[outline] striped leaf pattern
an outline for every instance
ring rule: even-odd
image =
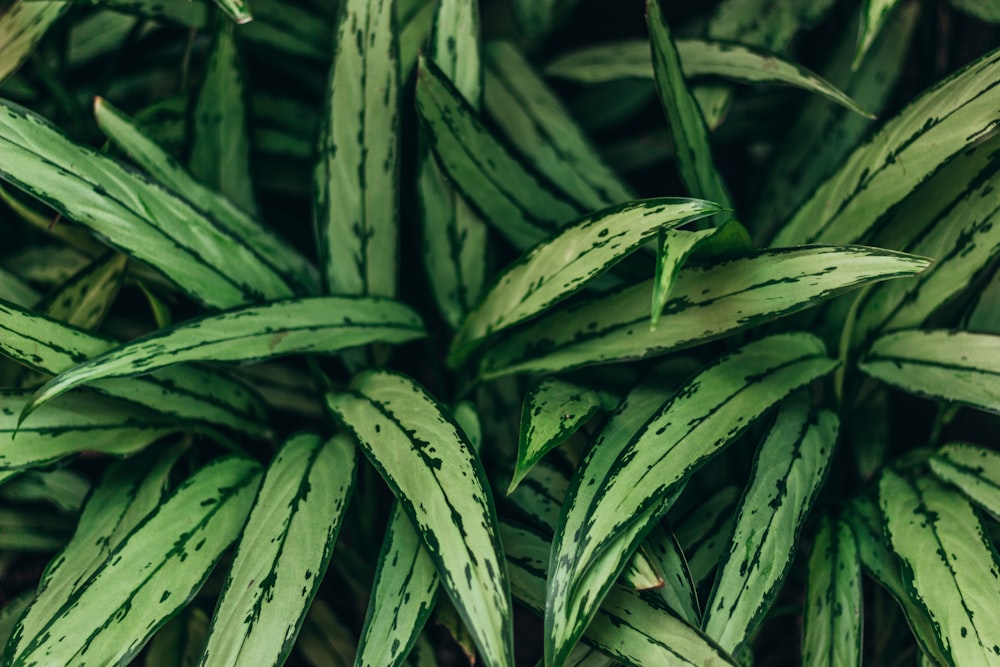
[[[994,517],[1000,517],[1000,454],[993,450],[978,446],[960,443],[949,443],[938,450],[928,461],[930,469],[939,479],[956,487],[967,497]]]
[[[72,5],[68,2],[54,2],[46,1],[36,2],[21,0],[16,0],[6,6],[0,19],[0,81],[7,79],[29,56],[36,45],[51,27]]]
[[[248,458],[228,457],[211,463],[190,478],[120,543],[77,591],[36,633],[30,636],[15,630],[17,649],[4,657],[6,666],[17,667],[35,664],[124,663],[137,654],[154,630],[185,605],[200,587],[223,552],[237,537],[242,528],[260,477],[259,466]]]
[[[408,517],[413,523],[438,570],[442,585],[474,637],[485,664],[491,667],[513,665],[512,633],[509,585],[497,531],[494,505],[482,465],[459,428],[423,389],[406,377],[386,371],[370,371],[356,377],[349,392],[329,395],[328,403],[335,417],[354,434],[364,452],[395,493]]]
[[[290,438],[278,452],[266,471],[236,550],[236,554],[214,615],[200,664],[216,666],[246,664],[281,665],[289,654],[305,616],[325,573],[353,486],[356,456],[354,446],[345,435],[326,440],[314,434],[300,433]]]
[[[898,0],[865,0],[862,10],[861,19],[860,36],[854,63],[860,62],[868,52],[890,15],[896,8],[900,4]]]
[[[948,330],[907,330],[884,335],[875,341],[859,362],[858,367],[870,376],[914,394],[940,400],[960,403],[995,412],[1000,411],[1000,336]]]
[[[534,248],[505,270],[475,310],[467,317],[452,343],[452,357],[457,361],[477,342],[494,333],[510,327],[546,310],[552,305],[585,287],[588,283],[608,270],[619,260],[637,249],[661,229],[669,229],[715,213],[719,210],[714,204],[698,200],[665,198],[642,200],[605,210],[580,220]]]
[[[786,400],[756,456],[748,487],[741,501],[728,550],[722,560],[713,590],[706,605],[705,632],[731,654],[748,641],[767,612],[793,560],[801,527],[824,479],[831,460],[837,435],[838,420],[832,412],[811,410],[807,394],[799,393]]]
[[[314,172],[315,202],[314,214],[319,236],[323,275],[329,292],[343,294],[394,296],[397,290],[398,136],[399,115],[398,106],[399,71],[397,34],[392,0],[347,0],[340,5],[336,33],[336,49],[327,87],[327,109],[319,141],[319,159]]]
[[[823,517],[814,542],[808,565],[809,576],[805,605],[802,656],[802,665],[861,665],[862,623],[861,577],[857,546],[849,525],[840,520]]]
[[[608,545],[623,529],[634,528],[639,534],[655,520],[660,502],[682,483],[684,479],[789,393],[831,372],[837,364],[827,357],[822,343],[808,334],[790,334],[769,337],[747,345],[699,374],[677,392],[615,453],[611,465],[594,465],[609,456],[585,458],[573,479],[553,543],[552,570],[548,585],[546,620],[546,658],[559,664],[579,638],[614,578],[589,582],[587,590],[580,590],[578,582]],[[617,545],[616,561],[622,564],[637,544]]]
[[[261,300],[292,297],[295,289],[268,260],[264,252],[238,237],[180,197],[96,151],[73,142],[41,117],[10,102],[0,103],[0,143],[5,155],[0,178],[33,195],[65,216],[88,227],[125,254],[162,271],[190,297],[212,308],[226,308]]]
[[[978,664],[986,666],[1000,664],[1000,624],[997,611],[1000,607],[1000,589],[994,584],[1000,577],[1000,564],[989,538],[969,502],[930,476],[902,474],[887,468],[878,483],[879,501],[892,550],[900,557],[904,581],[914,600],[925,608],[941,639],[946,658],[954,665]]]
[[[35,309],[52,318],[83,329],[94,329],[101,323],[123,284],[127,258],[117,253],[106,253],[74,276],[35,305]]]
[[[373,342],[401,343],[424,335],[423,325],[418,315],[407,306],[394,300],[375,297],[340,297],[334,296],[302,299],[238,309],[189,321],[175,327],[162,330],[108,351],[60,374],[40,389],[28,411],[80,384],[106,378],[148,373],[171,365],[200,360],[225,361],[242,361],[268,358],[297,353],[330,353]]]
[[[562,309],[556,309],[520,331],[506,336],[486,351],[480,366],[480,378],[488,379],[515,372],[539,372],[558,371],[590,364],[640,358],[688,347],[791,314],[872,281],[912,275],[929,265],[921,258],[863,247],[815,247],[755,252],[741,259],[718,262],[701,268],[680,271],[655,332],[649,330],[649,302],[652,285],[646,282]]]

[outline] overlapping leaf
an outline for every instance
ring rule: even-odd
[[[269,358],[296,353],[330,353],[374,342],[400,343],[425,335],[419,315],[398,301],[375,297],[343,297],[333,296],[293,300],[234,310],[189,321],[172,328],[161,330],[106,352],[62,373],[40,389],[27,412],[75,386],[100,379],[147,373],[172,365],[199,360],[240,361]]]
[[[957,487],[970,499],[995,517],[1000,517],[1000,455],[994,450],[970,444],[950,443],[940,448],[929,460],[929,467],[938,478]]]
[[[62,2],[14,0],[6,6],[0,16],[0,82],[7,78],[25,61],[48,30],[69,8],[72,3]]]
[[[491,667],[513,665],[511,613],[509,587],[496,525],[495,509],[482,465],[459,428],[423,389],[407,378],[386,371],[371,371],[356,377],[349,392],[330,395],[327,401],[336,418],[354,434],[365,453],[396,494],[408,518],[412,521],[438,570],[442,584],[472,634],[486,664]]]

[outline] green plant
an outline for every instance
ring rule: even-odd
[[[453,645],[491,667],[543,659],[546,665],[1000,664],[999,530],[1000,292],[1000,49],[971,52],[943,78],[922,70],[893,98],[928,2],[723,2],[705,12],[645,5],[649,34],[611,42],[591,22],[644,9],[529,0],[482,3],[466,0],[342,0],[335,9],[316,1],[7,2],[0,22],[0,165],[8,242],[0,272],[0,505],[2,569],[22,572],[33,557],[47,563],[36,589],[4,602],[2,665],[207,664],[438,665]],[[995,46],[1000,5],[953,1],[964,26]],[[805,51],[837,85],[790,61],[793,38],[810,28],[822,45]],[[772,82],[810,91],[810,99],[773,93]],[[732,160],[752,161],[752,174],[729,168]],[[781,630],[801,625],[801,646]]]

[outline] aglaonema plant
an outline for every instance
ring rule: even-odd
[[[899,102],[892,98],[922,18],[917,2],[858,2],[837,15],[829,3],[791,2],[765,15],[756,0],[726,0],[689,23],[655,0],[588,11],[569,1],[341,0],[333,9],[311,1],[11,3],[0,13],[0,171],[9,245],[0,264],[0,568],[14,573],[37,561],[37,575],[0,609],[4,665],[412,665],[562,666],[1000,664],[1000,492],[996,413],[1000,411],[1000,161],[1000,51],[981,50]],[[644,15],[645,34],[584,44],[572,36],[592,12]],[[794,39],[810,28],[832,36],[823,77],[794,61]],[[740,180],[720,156],[736,144],[755,157],[755,173]],[[1000,18],[996,3],[953,2],[980,27]],[[669,135],[669,144],[630,136],[628,125]],[[757,121],[760,107],[783,121],[780,134]],[[772,84],[804,90],[790,105]]]

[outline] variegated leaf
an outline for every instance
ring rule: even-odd
[[[938,450],[928,461],[930,468],[938,478],[958,488],[970,499],[988,512],[994,517],[1000,519],[1000,455],[994,450],[975,445],[959,443],[949,443]]]

